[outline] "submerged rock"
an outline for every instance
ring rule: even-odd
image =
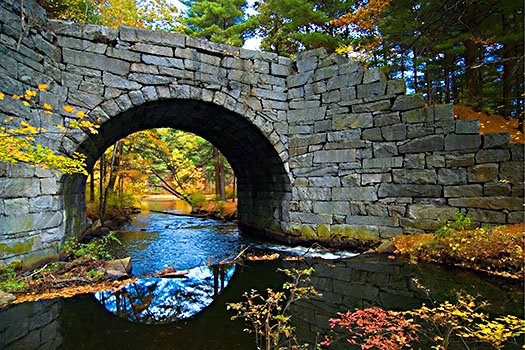
[[[119,279],[128,277],[131,273],[132,268],[131,257],[126,258],[114,260],[106,261],[104,265],[104,269],[106,276],[112,279]]]

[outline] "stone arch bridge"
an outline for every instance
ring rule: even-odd
[[[94,25],[81,25],[47,19],[44,10],[29,0],[25,1],[25,24],[21,27],[19,1],[0,0],[0,90],[6,94],[17,94],[38,84],[49,84],[49,90],[39,95],[39,105],[29,108],[9,98],[0,101],[0,112],[18,119],[28,119],[49,131],[37,140],[67,155],[77,151],[87,155],[89,168],[108,146],[131,133],[149,128],[170,127],[195,133],[212,142],[228,159],[238,178],[239,225],[243,231],[260,234],[291,243],[316,241],[328,244],[345,244],[438,228],[441,218],[453,218],[454,211],[461,209],[472,215],[477,222],[491,224],[515,223],[523,221],[523,147],[510,144],[508,134],[480,135],[478,120],[454,120],[452,105],[428,105],[421,95],[406,95],[403,80],[389,80],[377,69],[365,69],[359,63],[319,50],[302,53],[293,60],[272,54],[223,45],[175,34],[125,27],[116,30]],[[0,164],[0,262],[19,260],[28,265],[56,256],[56,248],[66,235],[77,233],[86,227],[84,211],[85,176],[60,176],[49,171],[17,165]],[[91,119],[100,120],[100,134],[92,135],[79,131],[65,137],[52,131],[72,116],[60,110],[49,116],[43,113],[43,103],[59,106],[68,104],[86,111]]]

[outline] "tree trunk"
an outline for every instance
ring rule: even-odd
[[[470,39],[464,40],[465,52],[465,72],[468,97],[468,102],[478,107],[481,101],[480,85],[479,76],[477,70],[475,66],[477,62],[477,53],[478,45]]]
[[[99,164],[100,168],[99,181],[99,218],[101,222],[102,223],[104,212],[103,214],[104,193],[105,168],[105,154],[103,154],[100,159]]]
[[[90,179],[90,191],[89,202],[92,203],[95,201],[95,190],[94,173],[94,169],[92,169],[89,175]]]
[[[225,174],[223,160],[222,155],[216,147],[213,147],[213,154],[215,161],[214,169],[215,171],[215,192],[216,196],[222,200],[226,200],[225,185]]]
[[[413,50],[413,76],[414,88],[414,92],[417,93],[418,91],[418,60],[416,50]]]

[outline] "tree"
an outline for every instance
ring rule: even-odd
[[[212,41],[237,46],[243,46],[248,29],[246,21],[247,17],[245,13],[247,6],[246,0],[218,0],[214,1],[206,0],[185,0],[180,1],[188,7],[185,17],[183,21],[185,34],[192,36],[202,37]]]
[[[269,0],[255,2],[255,8],[259,13],[251,19],[251,24],[255,31],[262,39],[261,47],[266,51],[274,52],[280,55],[291,56],[300,51],[324,47],[329,52],[334,52],[341,42],[347,39],[348,32],[330,21],[342,15],[349,11],[353,1],[341,0],[314,1],[294,0]]]

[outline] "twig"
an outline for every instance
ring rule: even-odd
[[[35,275],[43,271],[49,264],[45,264],[42,268],[36,271],[35,271],[29,275],[23,278],[26,280],[28,280]]]

